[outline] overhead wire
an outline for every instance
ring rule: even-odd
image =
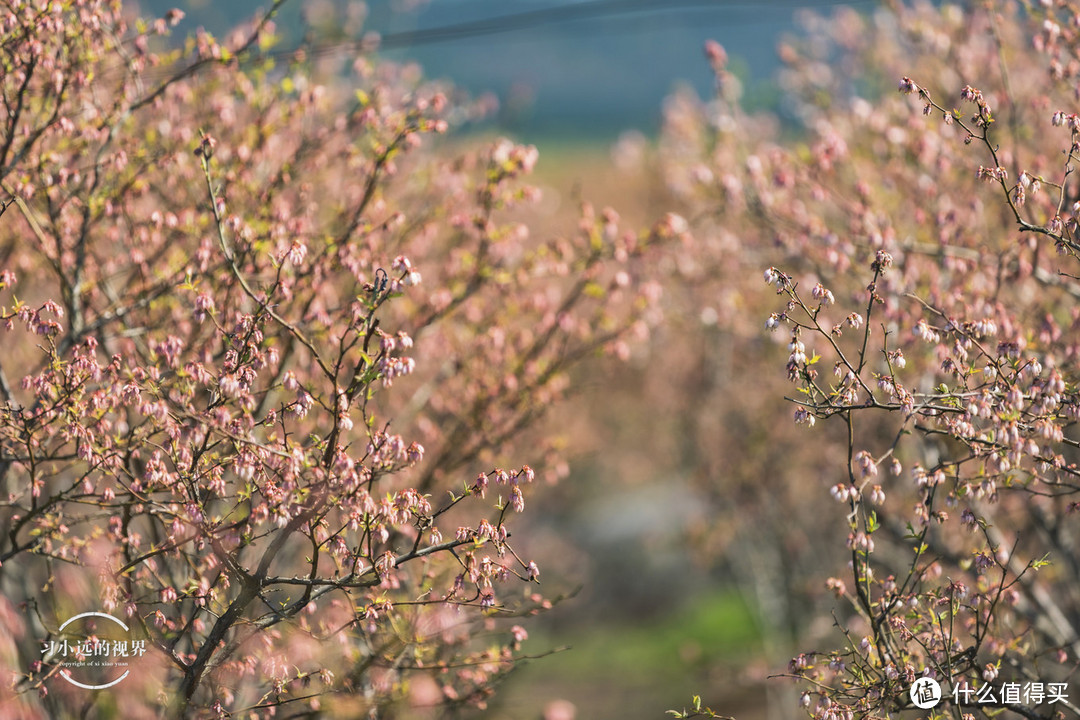
[[[792,10],[810,6],[825,6],[845,4],[872,4],[874,0],[859,0],[852,2],[841,0],[827,0],[810,4],[805,0],[759,0],[755,2],[727,2],[715,0],[589,0],[493,17],[434,27],[390,33],[380,37],[379,47],[391,49],[459,40],[531,29],[542,26],[629,14],[671,10],[706,9],[721,11],[760,11],[765,9]],[[745,15],[738,25],[746,22]]]
[[[663,15],[669,17],[672,10],[710,10],[735,14],[727,18],[728,24],[737,26],[761,21],[756,14],[768,10],[793,10],[810,7],[826,7],[843,5],[858,6],[876,5],[878,0],[766,0],[747,1],[700,0],[586,0],[519,12],[425,28],[382,33],[370,31],[360,38],[260,52],[257,57],[280,59],[295,57],[301,50],[308,58],[346,52],[361,53],[377,50],[395,50],[531,30],[541,27],[631,15]],[[167,74],[171,68],[156,68],[144,75],[149,77]],[[611,27],[599,32],[607,37],[616,34]]]

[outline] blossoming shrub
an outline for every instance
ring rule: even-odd
[[[456,109],[443,89],[422,83],[410,67],[299,52],[275,62],[272,11],[222,42],[201,31],[174,53],[153,50],[181,14],[128,23],[117,1],[8,2],[2,10],[0,262],[6,341],[0,355],[0,627],[0,713],[5,717],[257,717],[304,712],[371,718],[404,699],[419,707],[485,702],[497,678],[513,667],[527,632],[517,620],[551,604],[538,590],[539,569],[509,529],[546,457],[540,437],[527,450],[518,440],[566,389],[569,367],[601,351],[623,354],[628,333],[639,334],[658,297],[649,253],[684,230],[674,217],[643,233],[624,232],[615,213],[584,210],[579,228],[568,237],[542,241],[514,219],[513,207],[536,197],[521,180],[537,162],[537,150],[501,140],[476,153],[424,152],[429,136],[444,132]],[[65,669],[57,649],[66,620],[90,611],[110,613],[144,648],[117,689],[89,692],[65,680],[92,670]]]
[[[900,713],[965,718],[1006,708],[1028,718],[1074,715],[1077,701],[1060,692],[1080,660],[1080,569],[1076,555],[1078,495],[1076,418],[1080,417],[1078,330],[1077,157],[1079,152],[1077,8],[1068,2],[1025,3],[997,2],[973,7],[893,4],[868,16],[841,9],[828,18],[807,17],[808,34],[781,47],[785,109],[806,127],[805,139],[785,140],[772,120],[743,114],[722,48],[712,43],[706,52],[717,73],[718,95],[708,103],[683,102],[666,129],[668,182],[695,211],[697,236],[736,234],[739,255],[724,262],[757,268],[775,295],[764,326],[783,340],[793,417],[823,453],[836,441],[845,458],[821,477],[801,478],[837,501],[832,520],[846,525],[846,562],[823,584],[838,597],[836,647],[800,653],[787,673],[804,682],[801,703],[814,718],[884,717]],[[934,709],[916,710],[909,689],[923,675],[941,683],[943,699]]]

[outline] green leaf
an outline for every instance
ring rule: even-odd
[[[880,528],[876,512],[871,512],[866,522],[866,529],[867,533],[871,534]]]
[[[594,282],[589,282],[585,287],[583,291],[585,295],[594,298],[603,298],[606,293],[602,286]]]

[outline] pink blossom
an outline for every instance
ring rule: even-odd
[[[298,241],[294,241],[287,252],[287,258],[290,263],[295,266],[298,266],[302,264],[307,254],[307,246]]]
[[[195,319],[200,322],[204,320],[208,314],[213,314],[215,311],[215,303],[213,297],[207,293],[203,292],[196,297],[195,304]]]
[[[714,40],[710,39],[705,41],[704,49],[705,55],[714,69],[714,70],[720,70],[727,64],[727,54],[721,44]]]
[[[820,283],[818,283],[811,289],[811,295],[823,305],[829,305],[835,303],[835,298],[832,292],[826,288]]]

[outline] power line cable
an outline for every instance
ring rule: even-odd
[[[726,2],[715,0],[591,0],[567,4],[436,27],[389,33],[381,37],[379,47],[390,49],[458,40],[532,29],[537,27],[591,19],[600,19],[620,15],[680,9],[707,9],[740,11],[770,9],[796,9],[809,6],[806,0],[760,0],[756,2]],[[873,0],[859,0],[855,3],[841,0],[826,0],[815,5],[873,4]]]
[[[301,50],[309,57],[345,52],[370,52],[377,49],[395,50],[524,31],[547,26],[632,15],[660,14],[668,16],[671,10],[711,10],[735,13],[727,19],[729,24],[735,26],[758,22],[760,18],[754,14],[766,10],[793,10],[810,7],[828,7],[841,5],[860,6],[876,5],[878,0],[775,0],[737,1],[709,0],[586,0],[516,13],[425,28],[386,33],[370,32],[362,38],[269,51],[257,56],[278,59],[291,58]],[[146,77],[165,76],[171,71],[166,68],[154,68]],[[617,34],[607,27],[599,33],[606,36]]]

